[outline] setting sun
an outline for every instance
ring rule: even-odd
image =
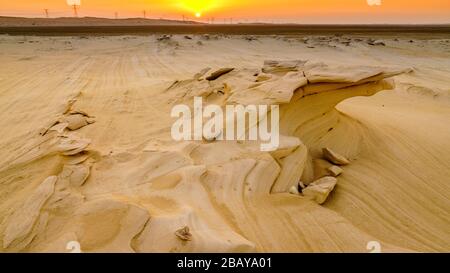
[[[205,11],[209,11],[217,9],[219,6],[219,2],[221,1],[215,0],[181,0],[183,1],[179,1],[177,5],[179,9],[186,11],[188,11],[195,15],[196,18],[200,18]]]

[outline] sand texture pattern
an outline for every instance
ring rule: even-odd
[[[430,36],[422,39],[378,37],[384,44],[371,45],[373,38],[346,36],[257,36],[191,35],[188,39],[182,35],[154,36],[26,37],[0,36],[0,212],[0,252],[67,252],[67,242],[78,241],[83,252],[368,252],[366,246],[369,241],[379,241],[384,252],[450,251],[450,39]],[[175,119],[170,116],[172,107],[178,104],[192,105],[194,97],[202,97],[205,104],[280,105],[280,146],[276,151],[262,152],[257,143],[244,141],[217,141],[214,136],[202,141],[173,141],[170,132]]]

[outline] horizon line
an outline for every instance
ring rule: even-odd
[[[0,18],[20,19],[33,20],[45,20],[68,19],[80,20],[87,19],[99,19],[116,21],[125,20],[132,20],[157,21],[183,22],[186,23],[194,23],[206,25],[265,25],[318,25],[331,26],[336,25],[359,26],[378,26],[376,25],[382,26],[386,25],[387,26],[391,25],[392,26],[450,26],[450,21],[445,23],[389,23],[391,22],[383,23],[323,23],[281,22],[273,22],[275,20],[267,20],[272,22],[264,22],[260,19],[254,21],[250,21],[247,19],[242,19],[247,22],[242,22],[235,18],[236,23],[221,23],[223,22],[212,23],[185,18],[187,20],[168,18],[153,18],[135,17],[113,18],[107,17],[89,16],[77,17],[67,16],[44,18],[46,17],[35,17],[13,16],[8,16],[0,15]]]

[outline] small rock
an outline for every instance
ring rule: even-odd
[[[222,68],[214,72],[209,76],[205,79],[209,81],[213,81],[226,74],[234,70],[234,68]]]
[[[335,152],[328,148],[323,148],[323,157],[330,162],[340,166],[343,165],[347,165],[351,162],[343,156]]]
[[[374,46],[385,46],[385,43],[383,41],[379,40],[374,40],[376,41],[369,41],[368,44]]]
[[[298,186],[292,186],[289,191],[289,193],[295,195],[299,195],[300,193],[298,189]]]
[[[325,203],[329,195],[334,189],[337,183],[337,179],[333,177],[324,177],[312,183],[302,191],[303,195],[308,197],[312,197],[313,200],[319,204],[321,204]]]
[[[186,227],[180,229],[175,232],[175,234],[180,240],[187,241],[191,241],[192,239],[192,234],[191,234],[188,226],[184,226]]]
[[[261,82],[266,81],[271,79],[273,77],[269,74],[261,73],[260,75],[259,73],[255,81],[257,82]]]
[[[88,125],[89,124],[85,116],[84,116],[80,114],[76,114],[74,115],[70,115],[64,118],[64,123],[66,123],[68,124],[67,128],[72,131],[77,130]]]
[[[61,118],[58,122],[61,123],[66,123],[69,130],[74,131],[86,126],[95,122],[95,120],[91,118],[88,114],[82,111],[70,111],[69,114]]]
[[[158,38],[157,37],[157,41],[168,41],[172,38],[171,37],[170,35],[164,35],[162,36]]]
[[[343,169],[337,166],[332,166],[327,169],[331,176],[332,175],[333,177],[337,177],[343,173]]]
[[[191,37],[187,35],[183,37],[188,40],[192,40],[192,37]]]
[[[89,139],[83,139],[73,136],[64,136],[66,137],[62,137],[57,148],[58,148],[58,151],[62,154],[67,156],[71,156],[76,155],[82,152],[88,147],[91,142]]]

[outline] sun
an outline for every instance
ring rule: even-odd
[[[204,16],[204,14],[208,13],[209,14],[214,10],[219,8],[221,3],[222,3],[222,0],[173,0],[176,7],[176,8],[180,10],[180,12],[187,12],[196,18],[200,18]]]

